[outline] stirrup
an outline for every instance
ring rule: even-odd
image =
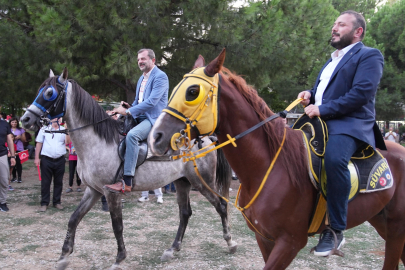
[[[324,257],[328,257],[331,255],[336,255],[342,257],[344,257],[344,253],[338,249],[339,247],[340,246],[336,243],[338,242],[337,236],[335,232],[330,226],[326,226],[326,229],[323,231],[327,230],[329,230],[332,232],[334,239],[334,247],[328,255]],[[310,253],[314,253],[316,246],[312,248],[311,247]],[[319,237],[319,239],[318,244],[321,239],[322,235],[322,233],[324,232],[322,231]]]

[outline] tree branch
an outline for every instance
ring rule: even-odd
[[[3,12],[0,11],[0,17],[2,17],[8,20],[9,21],[13,22],[24,28],[28,30],[33,30],[33,27],[31,26],[29,26],[23,23],[21,23],[13,19],[8,16]]]
[[[118,80],[114,79],[108,79],[106,80],[113,84],[127,91],[131,89],[128,89],[127,85],[126,85],[122,83]]]

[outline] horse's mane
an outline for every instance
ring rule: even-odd
[[[72,85],[72,104],[73,110],[77,113],[79,118],[82,120],[84,125],[96,123],[102,121],[100,123],[93,125],[94,132],[108,143],[114,142],[119,143],[118,122],[110,118],[109,119],[107,114],[102,107],[98,105],[96,101],[75,81],[70,79],[69,81]],[[39,88],[40,89],[46,85],[51,85],[57,90],[57,76],[46,79],[43,83]],[[101,121],[103,119],[107,120]]]
[[[281,152],[280,157],[283,161],[285,168],[289,175],[289,178],[300,188],[300,180],[303,176],[303,172],[307,172],[306,159],[305,152],[300,150],[303,144],[301,132],[295,132],[288,128],[284,145],[284,146]],[[245,80],[240,76],[226,68],[222,67],[220,74],[230,83],[239,91],[259,117],[260,121],[262,121],[270,116],[274,114],[252,86],[247,84]],[[269,151],[274,156],[280,145],[283,137],[284,129],[284,123],[279,118],[266,123],[263,127],[267,136]]]
[[[94,132],[101,138],[106,140],[107,143],[111,143],[115,141],[117,143],[119,142],[118,123],[116,120],[109,118],[108,114],[104,110],[91,96],[91,95],[82,88],[77,82],[73,80],[68,80],[72,85],[72,97],[73,107],[77,114],[78,112],[78,116],[85,124],[89,124],[96,123],[100,121],[100,123],[93,125]]]

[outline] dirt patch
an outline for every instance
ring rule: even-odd
[[[165,249],[169,248],[176,234],[179,220],[178,215],[178,208],[174,194],[165,195],[163,205],[157,204],[153,195],[150,196],[150,201],[145,203],[136,202],[141,192],[136,192],[125,199],[123,212],[124,218],[124,238],[127,250],[127,258],[120,266],[124,269],[263,269],[264,263],[253,233],[248,229],[242,216],[235,209],[231,209],[230,216],[233,239],[239,244],[236,254],[229,254],[226,244],[222,237],[222,228],[220,219],[215,210],[199,192],[191,191],[191,197],[193,213],[186,231],[181,251],[175,254],[175,258],[168,262],[161,262],[160,257]],[[80,201],[82,193],[76,192],[62,194],[62,203],[65,208],[62,212],[50,206],[45,213],[39,213],[40,187],[37,171],[31,159],[23,165],[23,184],[13,183],[14,191],[9,192],[8,206],[11,210],[7,213],[0,213],[0,269],[19,269],[23,270],[42,269],[54,269],[60,254],[67,227],[68,220]],[[383,243],[371,226],[367,223],[345,233],[347,244],[343,249],[346,257],[318,258],[309,254],[310,248],[316,244],[317,238],[310,238],[307,246],[298,255],[288,269],[381,269],[383,261]],[[108,213],[102,212],[100,202],[84,217],[77,230],[74,252],[70,257],[69,269],[107,269],[114,263],[117,247]],[[236,196],[239,181],[232,181],[231,199]],[[68,170],[67,165],[64,180],[64,191],[68,186]]]

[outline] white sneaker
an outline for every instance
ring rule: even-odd
[[[164,197],[160,196],[158,197],[157,198],[157,203],[162,204],[163,204],[163,198]]]
[[[138,200],[138,202],[145,202],[149,201],[149,198],[147,197],[140,197]]]

